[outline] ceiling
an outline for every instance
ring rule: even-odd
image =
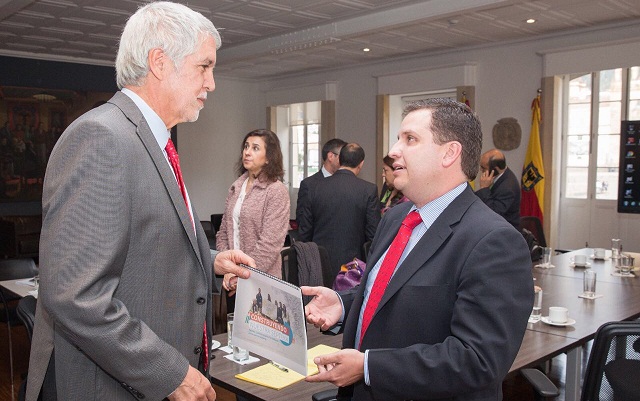
[[[640,22],[640,0],[408,0],[188,0],[188,5],[212,20],[221,33],[223,45],[218,54],[216,74],[248,79],[263,79],[323,69],[337,68],[364,63],[450,51],[458,49],[526,39],[539,36],[593,29],[602,26],[636,24]],[[129,0],[0,0],[0,55],[23,57],[101,65],[112,65],[116,53],[119,36],[128,17],[144,2]],[[529,17],[537,20],[532,24],[525,23]]]

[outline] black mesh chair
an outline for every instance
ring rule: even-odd
[[[596,332],[586,370],[582,388],[581,401],[637,401],[640,397],[640,320],[633,321],[611,322],[603,324]],[[541,387],[551,392],[555,386],[547,377],[541,374],[535,374],[532,380],[529,376],[525,375],[537,392]]]
[[[214,230],[215,230],[214,233],[216,233],[220,230],[220,226],[222,221],[223,214],[211,214],[210,219],[211,222]]]
[[[213,228],[212,222],[208,221],[200,221],[208,241],[211,250],[212,249],[216,249],[216,243],[215,236],[216,232]]]
[[[640,321],[634,321],[612,322],[602,325],[596,333],[585,376],[581,400],[586,401],[611,400],[619,401],[636,400],[640,399]]]

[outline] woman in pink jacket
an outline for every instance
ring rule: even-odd
[[[230,187],[220,228],[216,236],[217,251],[240,249],[255,260],[257,268],[281,279],[281,266],[280,253],[289,227],[290,203],[288,190],[282,181],[284,173],[282,154],[278,137],[271,130],[260,129],[249,132],[244,138],[237,171],[240,176]],[[237,278],[227,274],[224,279],[223,286],[231,297],[235,293]],[[230,313],[232,308],[228,304]]]

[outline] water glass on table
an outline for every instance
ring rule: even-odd
[[[615,238],[611,240],[612,246],[612,259],[618,259],[622,250],[622,246],[621,239],[617,239]]]
[[[552,248],[550,247],[543,247],[543,250],[541,267],[545,268],[549,268],[552,267],[550,261],[552,253]]]
[[[594,298],[596,294],[596,272],[590,269],[584,271],[583,282],[583,296],[589,298]]]
[[[630,277],[634,277],[634,275],[630,272],[633,268],[634,260],[634,258],[628,255],[624,254],[620,254],[619,258],[618,259],[618,267],[620,271],[620,275],[623,276]]]
[[[249,359],[249,354],[248,350],[238,347],[233,345],[233,337],[234,317],[234,313],[227,313],[227,322],[228,346],[232,348],[233,354],[233,359],[237,361],[243,361]]]
[[[529,323],[535,323],[541,320],[541,316],[542,297],[543,293],[542,288],[534,285],[534,301],[532,311],[529,319]]]

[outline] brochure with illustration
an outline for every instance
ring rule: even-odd
[[[307,337],[302,296],[300,288],[254,268],[250,268],[252,273],[249,279],[239,279],[237,288],[233,329],[233,345],[243,348],[306,376],[307,372]]]

